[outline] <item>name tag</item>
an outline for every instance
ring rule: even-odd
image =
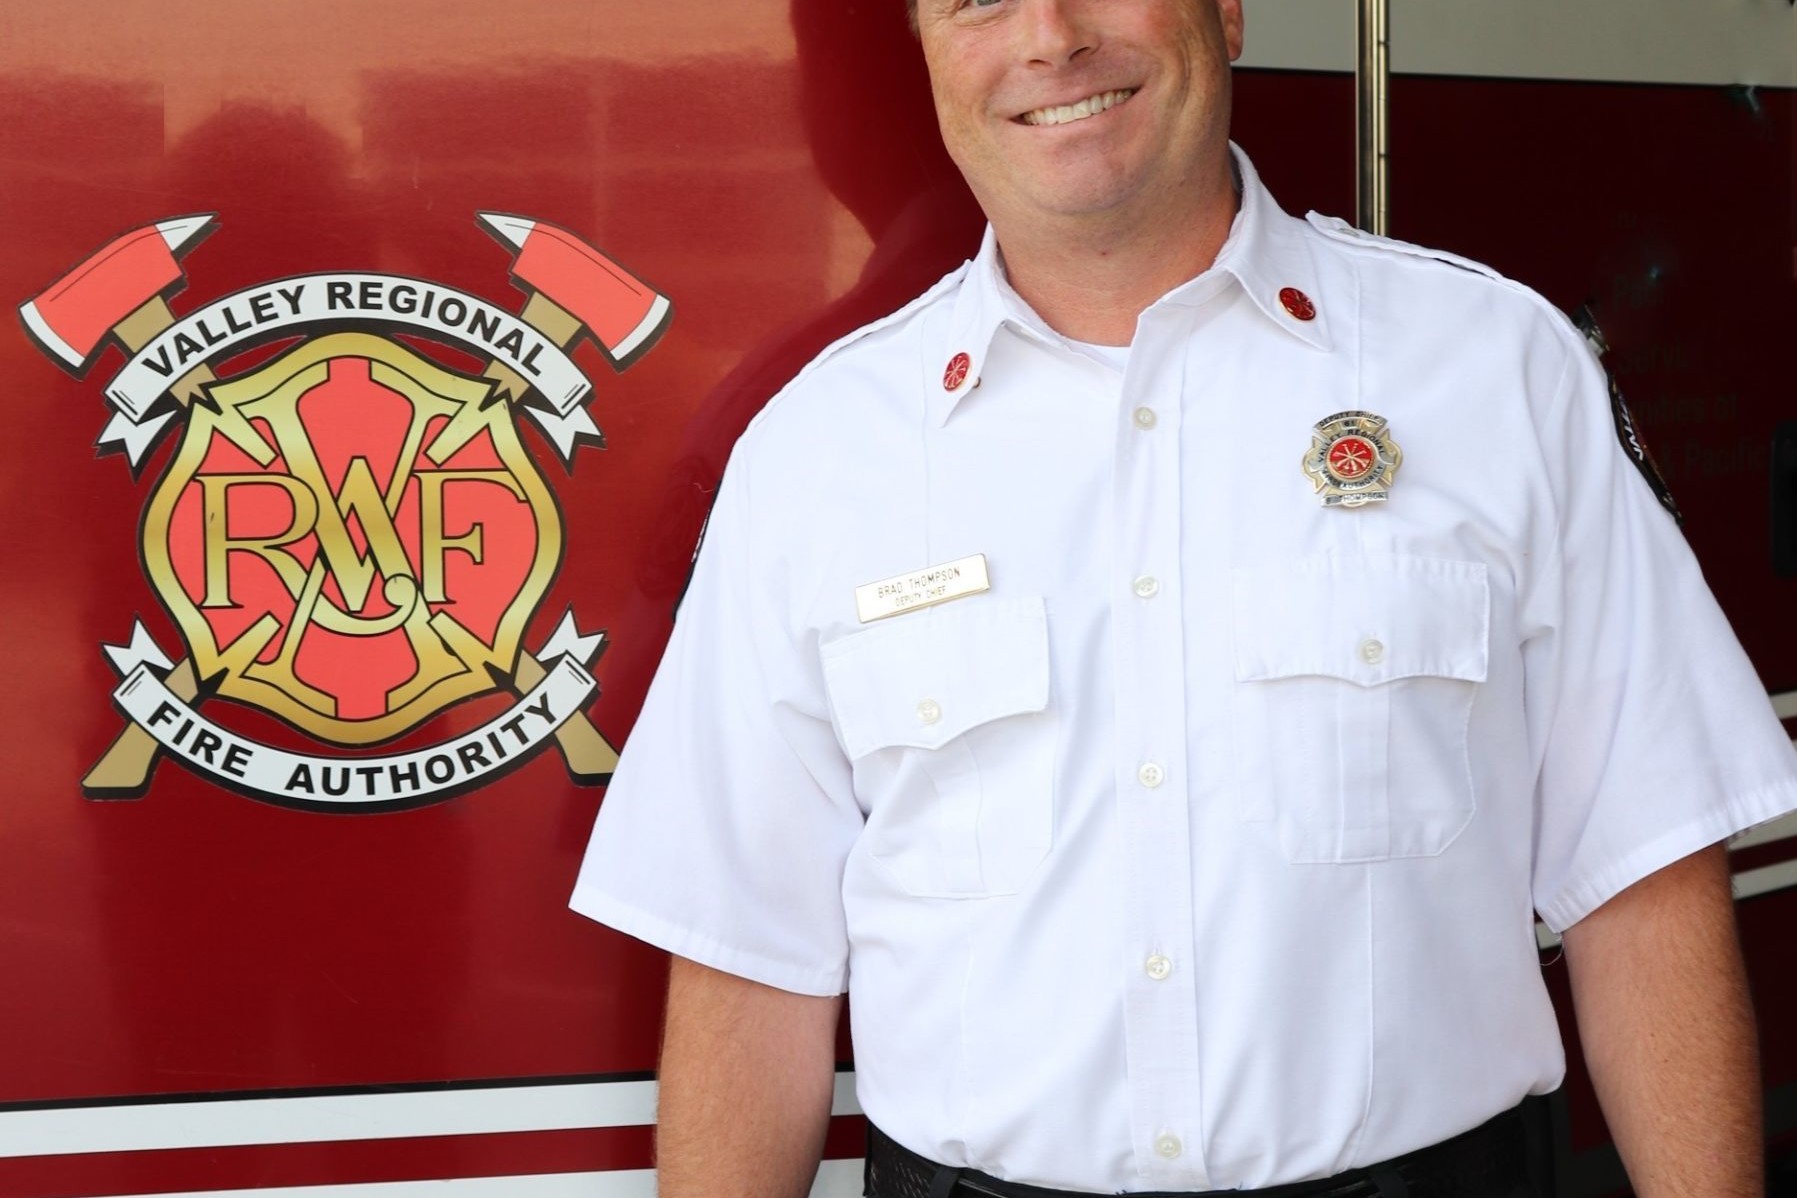
[[[990,587],[986,558],[982,553],[969,557],[860,586],[854,590],[859,622],[866,623],[987,591]]]

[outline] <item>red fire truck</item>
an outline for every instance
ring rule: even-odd
[[[3,1198],[245,1193],[345,1197],[649,1195],[655,1058],[664,958],[565,909],[584,840],[666,637],[710,497],[733,439],[763,402],[821,347],[912,297],[973,251],[981,219],[936,140],[923,70],[897,0],[778,0],[766,3],[434,0],[35,4],[12,0],[0,45],[0,297],[19,318],[0,327],[7,391],[0,445],[0,621],[9,679],[0,702],[0,1187]],[[1590,318],[1685,516],[1685,529],[1783,717],[1797,720],[1797,463],[1793,8],[1784,0],[1417,1],[1391,14],[1389,231],[1487,262]],[[1238,73],[1236,134],[1287,206],[1354,215],[1357,159],[1353,6],[1291,0],[1248,7],[1250,53]],[[1740,917],[1761,1016],[1772,1158],[1797,1149],[1797,823],[1750,832],[1734,846]],[[1625,1183],[1576,1056],[1556,1114],[1565,1194],[1616,1194]],[[860,1128],[846,1043],[819,1195],[859,1194]],[[1543,931],[1542,969],[1565,1011],[1565,966]]]

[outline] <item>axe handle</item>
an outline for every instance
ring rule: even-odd
[[[135,354],[177,320],[165,300],[157,295],[126,316],[113,327],[113,331],[128,350]],[[184,407],[189,407],[195,398],[203,394],[203,386],[214,381],[216,377],[208,366],[201,363],[170,384],[169,393]]]
[[[166,301],[161,296],[156,296],[128,314],[113,326],[113,331],[125,347],[133,353],[140,350],[158,335],[174,324],[176,319]]]
[[[527,299],[520,317],[546,336],[561,348],[565,348],[579,335],[583,326],[578,318],[540,292],[533,292]]]
[[[532,293],[519,317],[559,348],[566,349],[583,330],[579,320],[540,293]],[[489,361],[483,373],[498,384],[499,391],[511,402],[516,403],[532,390],[532,385],[509,366],[495,358]]]
[[[577,712],[558,728],[555,735],[570,771],[577,780],[588,782],[608,780],[614,770],[620,755],[583,712]],[[541,293],[532,292],[520,316],[559,348],[566,348],[582,331],[581,321]],[[520,649],[512,680],[514,690],[522,696],[547,676],[543,665],[526,650]],[[485,376],[496,380],[509,400],[517,403],[531,388],[525,380],[495,358],[486,365]]]
[[[96,797],[134,797],[143,791],[161,745],[136,722],[128,722],[117,738],[82,780],[83,791]],[[183,659],[174,666],[163,682],[170,692],[191,704],[198,695],[198,681],[191,659]]]
[[[594,726],[584,712],[576,712],[556,730],[555,735],[571,774],[579,781],[592,782],[608,779],[614,771],[619,758],[618,752]],[[527,651],[521,649],[511,682],[516,693],[523,695],[543,680],[547,672],[540,662]]]

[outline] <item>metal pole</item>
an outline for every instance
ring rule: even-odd
[[[1389,49],[1388,0],[1358,0],[1357,28],[1359,51],[1356,74],[1357,90],[1357,223],[1363,230],[1382,236],[1389,232],[1389,145],[1388,141],[1390,64]]]

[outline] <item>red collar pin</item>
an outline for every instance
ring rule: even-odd
[[[1311,299],[1301,290],[1291,287],[1286,287],[1279,292],[1279,299],[1286,312],[1297,320],[1307,322],[1315,319],[1318,311]]]
[[[971,357],[965,352],[958,352],[950,359],[946,366],[943,377],[943,388],[951,392],[960,388],[965,381],[971,369]]]

